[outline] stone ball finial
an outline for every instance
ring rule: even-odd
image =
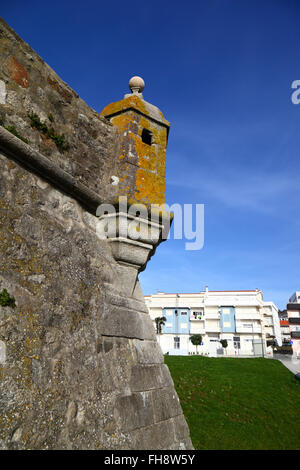
[[[129,87],[133,94],[134,93],[142,93],[143,89],[144,91],[145,84],[144,80],[141,77],[137,76],[133,76],[129,81]]]

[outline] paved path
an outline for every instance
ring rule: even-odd
[[[300,375],[300,359],[298,359],[290,355],[274,354],[273,359],[277,359],[278,360],[293,373],[295,374],[299,373]]]

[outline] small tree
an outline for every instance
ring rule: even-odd
[[[228,341],[226,339],[222,339],[221,341],[220,339],[220,342],[222,346],[225,350],[226,351],[227,346],[228,348]]]
[[[200,344],[201,346],[202,340],[202,335],[200,334],[195,334],[190,336],[190,340],[192,343],[192,344],[196,346],[196,352],[198,355],[198,350],[197,348]]]
[[[156,328],[156,332],[157,334],[161,334],[162,332],[162,327],[165,323],[166,321],[166,317],[162,316],[164,317],[157,317],[155,318]]]

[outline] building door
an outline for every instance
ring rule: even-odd
[[[219,340],[215,338],[211,338],[209,341],[209,346],[208,344],[209,350],[209,356],[214,357],[218,356],[217,355],[217,351]]]
[[[254,352],[253,339],[245,339],[245,346],[247,353],[254,354]]]
[[[236,355],[240,354],[240,337],[234,336],[233,338],[233,342],[234,350]]]
[[[180,348],[180,337],[176,336],[175,338],[174,336],[174,348],[175,350],[179,350]]]

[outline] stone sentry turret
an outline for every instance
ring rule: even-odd
[[[136,76],[130,81],[131,93],[119,102],[108,105],[100,114],[90,108],[55,73],[4,21],[0,20],[0,360],[0,449],[192,449],[189,433],[169,371],[164,362],[137,278],[162,239],[162,231],[169,214],[161,213],[155,223],[150,217],[151,206],[164,203],[165,157],[169,124],[158,109],[146,102],[141,94],[144,83]],[[146,207],[146,212],[128,213],[130,207]],[[127,229],[134,223],[135,235]]]
[[[129,84],[132,93],[125,95],[123,100],[110,104],[100,113],[118,129],[118,146],[116,150],[114,174],[111,178],[115,190],[113,206],[105,205],[98,207],[97,214],[100,220],[99,231],[105,232],[107,239],[110,243],[115,258],[119,263],[134,266],[140,271],[144,269],[147,262],[159,243],[166,238],[171,221],[171,214],[164,211],[165,195],[165,174],[167,141],[170,125],[158,108],[147,102],[143,98],[142,92],[145,86],[144,80],[136,75],[130,79]]]

